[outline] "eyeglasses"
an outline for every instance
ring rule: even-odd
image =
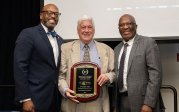
[[[42,11],[42,13],[46,13],[48,17],[49,16],[50,17],[54,15],[57,17],[61,15],[61,13],[49,11]]]
[[[132,23],[125,23],[119,24],[120,29],[121,28],[122,28],[126,27],[124,26],[131,27],[137,23],[130,22]]]

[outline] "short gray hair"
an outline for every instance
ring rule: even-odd
[[[82,21],[87,20],[91,21],[92,23],[93,28],[95,28],[94,22],[93,18],[87,15],[83,15],[82,17],[78,19],[77,25],[77,29],[79,29],[79,27]]]

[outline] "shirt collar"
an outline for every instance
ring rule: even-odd
[[[90,49],[95,43],[95,41],[93,40],[88,44],[89,48]],[[80,42],[80,47],[82,51],[83,49],[85,44],[81,41]]]
[[[136,34],[134,37],[127,42],[126,42],[123,40],[124,45],[126,43],[128,43],[128,44],[130,47],[133,43],[136,36]]]
[[[48,32],[48,28],[44,25],[41,23],[41,24],[44,29],[47,34]],[[52,33],[54,31],[53,29]]]

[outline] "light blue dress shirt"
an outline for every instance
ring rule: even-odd
[[[98,53],[97,50],[96,46],[95,41],[91,41],[88,45],[89,46],[90,60],[90,61],[95,63],[98,64],[99,68],[100,66],[100,58]],[[84,49],[85,51],[84,46],[85,44],[81,42],[80,45],[80,61],[83,61],[84,53]]]

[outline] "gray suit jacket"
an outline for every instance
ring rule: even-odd
[[[159,51],[158,47],[156,43],[152,38],[140,36],[141,35],[136,35],[130,54],[129,59],[128,65],[127,80],[127,84],[129,101],[131,109],[132,109],[131,112],[140,112],[142,105],[145,104],[153,108],[156,112],[160,112],[157,109],[159,108],[158,99],[159,92],[162,78],[162,72]],[[118,68],[118,59],[120,51],[122,47],[123,43],[121,42],[120,44],[116,46],[114,50],[115,52],[115,69],[116,77],[119,73]],[[116,93],[119,91],[116,85]],[[117,99],[118,97],[119,94],[116,94]],[[116,80],[116,84],[117,86],[117,82]]]
[[[71,68],[75,63],[80,62],[80,41],[78,40],[74,40],[76,41],[69,42],[62,45],[61,66],[59,76],[58,86],[60,91],[62,94],[63,96],[65,93],[64,88],[69,87],[70,85],[70,77],[71,71],[70,73]],[[86,103],[82,103],[78,104],[73,102],[70,100],[65,98],[65,95],[62,99],[61,107],[62,111],[63,112],[88,112],[86,111],[93,112],[109,112],[110,107],[109,106],[109,100],[108,89],[107,85],[105,85],[101,87],[101,95],[96,100]],[[115,77],[114,68],[114,53],[112,49],[108,46],[102,43],[96,42],[95,40],[95,42],[100,59],[101,71],[102,74],[106,74],[108,77],[110,81],[110,83],[112,83]]]

